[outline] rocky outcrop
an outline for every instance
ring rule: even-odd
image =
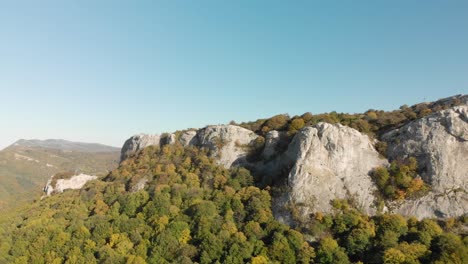
[[[425,217],[447,217],[458,216],[468,212],[468,196],[467,192],[468,178],[468,106],[462,105],[438,112],[412,122],[397,130],[391,131],[382,137],[388,144],[387,156],[391,159],[413,157],[417,158],[420,174],[424,181],[430,184],[431,192],[426,196],[416,200],[406,202],[397,207],[394,211],[407,215],[414,215],[420,218]]]
[[[123,146],[121,150],[121,156],[120,160],[121,162],[126,159],[131,155],[142,149],[143,149],[149,146],[161,146],[170,144],[174,144],[176,141],[176,135],[172,133],[166,133],[161,135],[156,134],[152,135],[148,134],[141,134],[133,136],[126,141]]]
[[[216,157],[218,163],[227,168],[234,166],[239,166],[247,163],[246,158],[251,143],[258,137],[254,132],[238,126],[232,125],[219,125],[215,126],[208,126],[197,131],[191,130],[183,132],[180,136],[178,140],[183,146],[193,145],[193,146],[209,148],[211,156]],[[153,135],[140,134],[132,137],[125,142],[121,152],[121,162],[132,154],[146,147],[154,145],[161,146],[168,144],[174,144],[177,140],[175,134]]]
[[[161,140],[161,135],[156,135],[141,134],[133,136],[132,137],[125,141],[125,142],[121,150],[121,155],[120,160],[122,161],[126,159],[132,154],[146,147],[154,145],[158,145],[159,147]]]
[[[398,205],[392,212],[408,216],[414,216],[419,219],[428,218],[440,218],[455,217],[463,215],[468,212],[468,196],[465,190],[449,190],[444,193],[431,192],[427,195],[418,199],[406,201]]]
[[[373,207],[376,189],[368,173],[376,167],[389,164],[387,160],[380,157],[369,138],[352,128],[336,124],[320,123],[312,127],[305,127],[298,132],[290,143],[286,132],[271,131],[265,135],[265,144],[260,160],[254,164],[247,162],[247,156],[258,136],[254,132],[235,125],[224,125],[210,126],[197,130],[187,130],[178,134],[152,135],[137,135],[126,141],[122,150],[122,159],[147,146],[179,143],[184,146],[194,146],[209,149],[209,154],[217,160],[219,164],[227,168],[235,166],[247,166],[262,177],[265,186],[275,182],[283,182],[287,175],[290,192],[276,200],[299,205],[303,214],[320,211],[326,213],[332,210],[331,201],[335,199],[352,199],[365,213],[374,214],[377,210]],[[388,156],[390,160],[411,157],[415,157],[418,161],[420,174],[424,181],[431,185],[431,192],[424,197],[414,200],[409,200],[399,204],[393,203],[388,204],[391,211],[405,215],[413,215],[419,217],[445,217],[458,216],[467,212],[468,208],[467,180],[468,172],[468,106],[461,105],[429,115],[383,135],[382,139],[388,144]],[[466,96],[456,96],[435,102],[436,106],[447,107],[468,101]],[[143,182],[134,189],[145,187]],[[277,203],[274,208],[280,208]]]
[[[385,165],[388,161],[380,158],[378,153],[374,148],[368,136],[362,134],[355,129],[337,124],[320,123],[312,127],[305,127],[297,133],[285,154],[291,160],[296,160],[287,178],[291,189],[290,198],[293,203],[301,206],[303,214],[314,212],[330,212],[332,208],[330,202],[335,199],[342,199],[353,198],[357,206],[370,215],[376,212],[373,206],[376,188],[369,175],[370,170],[378,166]]]
[[[331,212],[330,202],[335,199],[344,199],[353,197],[357,205],[366,212],[371,214],[375,212],[373,207],[374,197],[373,193],[376,189],[368,174],[375,167],[386,164],[386,160],[380,159],[369,138],[356,130],[345,126],[320,123],[313,127],[306,127],[298,132],[289,146],[286,152],[280,155],[277,150],[278,144],[286,138],[285,132],[270,131],[266,136],[265,148],[262,154],[264,160],[272,159],[266,163],[262,162],[262,170],[268,175],[291,169],[288,178],[291,191],[288,196],[294,203],[304,205],[304,213],[316,211]],[[246,159],[251,145],[258,136],[254,132],[235,125],[219,125],[206,127],[197,131],[186,131],[181,134],[178,140],[183,146],[192,145],[209,149],[211,156],[215,157],[219,164],[227,168],[234,166],[244,166],[249,164]],[[132,138],[127,141],[133,142],[128,146],[138,146],[129,150],[132,152],[137,151],[143,146],[171,143],[151,139],[140,135],[136,140]],[[124,145],[123,151],[127,150]]]
[[[197,135],[197,131],[195,130],[184,131],[180,136],[179,141],[183,146],[194,145],[198,145],[198,141],[196,135]]]
[[[197,146],[208,148],[211,156],[215,157],[219,164],[227,168],[234,166],[239,166],[247,164],[246,158],[248,153],[249,147],[258,136],[254,132],[238,126],[232,125],[219,125],[215,126],[209,126],[202,129],[197,132]]]
[[[44,188],[44,191],[48,197],[50,195],[53,193],[61,193],[65,190],[70,189],[81,189],[87,182],[92,180],[97,179],[97,176],[82,174],[78,174],[80,175],[75,175],[67,179],[54,179],[54,176],[51,177]]]

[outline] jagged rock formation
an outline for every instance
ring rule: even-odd
[[[67,189],[81,189],[87,182],[92,180],[97,179],[97,176],[82,174],[78,174],[80,175],[75,175],[68,179],[58,179],[54,180],[54,176],[51,177],[44,188],[44,191],[48,197],[50,195],[53,193],[60,193]]]
[[[302,213],[319,212],[330,212],[332,208],[330,202],[335,199],[345,199],[352,198],[358,207],[368,214],[373,214],[377,211],[374,205],[376,188],[369,174],[376,167],[388,164],[387,160],[380,157],[373,145],[373,141],[363,134],[349,127],[337,124],[320,123],[312,127],[305,127],[298,132],[290,143],[286,132],[271,131],[265,135],[265,143],[260,161],[250,164],[246,158],[257,136],[254,132],[235,125],[224,125],[210,126],[197,130],[187,130],[179,134],[153,135],[137,135],[126,141],[122,149],[122,161],[131,154],[147,146],[179,143],[186,147],[190,145],[209,149],[211,156],[216,158],[219,164],[227,168],[234,166],[247,166],[263,177],[263,182],[266,186],[280,177],[287,175],[290,192],[277,199],[286,202],[292,202],[302,208]],[[388,156],[390,160],[412,156],[417,158],[422,178],[433,187],[429,194],[419,199],[406,201],[400,204],[390,203],[390,210],[406,215],[413,215],[420,218],[458,216],[466,213],[468,209],[467,181],[468,175],[468,106],[463,105],[440,111],[409,123],[402,127],[389,132],[381,137],[388,145]],[[459,95],[428,104],[433,108],[446,107],[468,102],[468,95]],[[142,184],[134,190],[141,188]]]
[[[468,106],[463,105],[435,113],[421,119],[413,121],[399,129],[390,132],[384,135],[383,139],[388,142],[388,157],[391,159],[404,158],[412,156],[418,160],[419,169],[423,180],[430,184],[432,190],[428,195],[417,200],[409,201],[397,207],[395,211],[407,215],[414,215],[420,218],[427,217],[447,217],[458,216],[468,212],[468,195],[467,191],[468,183]]]
[[[198,141],[196,135],[197,135],[197,131],[195,130],[190,130],[182,133],[179,139],[179,141],[183,146],[194,145],[198,145]]]
[[[332,208],[330,202],[335,199],[353,198],[359,207],[368,214],[376,213],[373,205],[376,188],[369,175],[370,170],[388,162],[384,159],[379,158],[379,154],[374,148],[369,138],[354,129],[337,124],[320,123],[312,127],[306,127],[298,132],[289,146],[286,155],[296,161],[288,177],[288,181],[291,188],[290,198],[295,204],[302,205],[304,213],[315,212],[330,212]]]
[[[125,142],[121,150],[121,161],[125,160],[126,159],[132,154],[143,148],[154,145],[159,145],[161,140],[161,135],[156,135],[141,134],[133,136],[132,137],[125,141]]]
[[[254,132],[238,126],[230,125],[218,125],[216,126],[208,126],[197,131],[190,130],[182,133],[178,140],[183,146],[191,145],[208,148],[211,156],[216,157],[219,163],[228,168],[232,166],[239,166],[246,163],[246,158],[250,143],[258,137]],[[132,137],[126,141],[122,148],[121,161],[125,160],[133,153],[139,150],[152,145],[160,145],[172,144],[177,141],[175,134],[168,134],[165,136],[140,134]]]
[[[207,147],[211,152],[211,156],[216,157],[218,161],[218,163],[228,168],[234,166],[244,165],[247,163],[246,158],[248,153],[249,145],[258,137],[254,132],[238,126],[232,125],[219,125],[215,126],[209,126],[202,129],[197,132],[198,147]]]

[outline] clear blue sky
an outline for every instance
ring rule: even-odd
[[[20,1],[0,1],[0,149],[20,138],[60,138],[121,146],[126,138],[138,132],[155,133],[228,122],[232,120],[247,121],[280,113],[301,114],[305,112],[361,112],[371,108],[390,110],[400,106],[468,92],[468,1],[246,1],[77,1]]]

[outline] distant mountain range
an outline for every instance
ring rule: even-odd
[[[40,191],[50,177],[59,172],[69,171],[80,172],[96,175],[103,174],[117,166],[120,152],[119,148],[93,143],[89,143],[73,142],[60,139],[36,140],[27,140],[21,139],[11,145],[0,152],[0,209],[19,201],[30,200],[40,195]]]
[[[39,140],[35,139],[31,140],[20,139],[9,147],[22,146],[20,147],[42,148],[53,149],[65,151],[90,152],[90,153],[101,152],[111,152],[120,151],[120,148],[113,147],[101,144],[95,143],[90,143],[74,142],[61,139],[55,139]]]

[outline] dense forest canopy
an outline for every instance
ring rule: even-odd
[[[422,221],[397,215],[385,214],[372,217],[366,216],[351,206],[349,201],[337,200],[333,202],[335,213],[328,215],[318,213],[290,228],[274,219],[271,208],[271,196],[268,188],[262,189],[256,187],[249,171],[243,168],[226,169],[217,165],[215,161],[207,156],[207,150],[175,144],[162,147],[148,147],[100,180],[91,181],[81,190],[67,191],[32,204],[16,217],[2,220],[0,243],[0,262],[23,263],[352,263],[468,263],[468,238],[464,232],[468,218],[452,219],[442,222],[427,219]]]

